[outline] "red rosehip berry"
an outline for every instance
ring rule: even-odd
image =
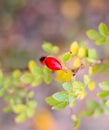
[[[52,57],[42,57],[41,56],[40,61],[43,65],[45,65],[50,69],[55,71],[56,70],[62,70],[62,65],[61,64],[56,58]]]

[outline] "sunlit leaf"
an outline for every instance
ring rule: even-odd
[[[94,114],[94,110],[89,110],[91,109],[84,111],[84,115],[88,116],[92,116]]]
[[[42,69],[40,67],[36,66],[34,66],[31,70],[33,75],[37,76],[39,76],[37,77],[42,76],[43,72],[42,74]]]
[[[76,67],[76,69],[80,67],[81,67],[81,59],[78,57],[74,60],[73,65],[75,69]]]
[[[93,100],[91,100],[87,102],[88,107],[92,109],[93,110],[97,108],[98,106],[99,108],[99,104],[95,101]]]
[[[105,97],[109,96],[109,91],[103,91],[97,94],[97,95],[102,98],[107,98]]]
[[[96,85],[97,84],[93,81],[90,81],[88,84],[88,86],[89,90],[93,91],[95,89]]]
[[[17,123],[21,123],[25,121],[27,118],[26,113],[22,113],[18,115],[15,119],[15,120]]]
[[[44,80],[46,84],[50,84],[52,80],[52,76],[50,74],[46,74],[45,76],[44,74]]]
[[[26,73],[21,77],[21,81],[27,84],[32,83],[34,79],[33,75],[27,72],[28,73]]]
[[[54,98],[59,101],[68,101],[69,96],[68,93],[64,92],[58,92],[54,94],[53,97]]]
[[[84,82],[86,86],[90,81],[90,79],[89,75],[84,75]]]
[[[36,62],[34,60],[30,60],[28,64],[28,67],[31,72],[32,72],[32,68],[35,66],[37,66]]]
[[[88,30],[87,32],[87,36],[91,39],[94,40],[98,40],[101,36],[97,31],[90,29],[92,30]]]
[[[12,74],[15,79],[16,77],[16,79],[20,78],[21,75],[21,71],[17,69],[18,70],[14,70],[13,74]]]
[[[66,82],[70,80],[71,80],[71,79],[73,76],[72,72],[70,70],[66,72],[62,70],[60,70],[56,72],[57,74],[56,78],[58,82],[59,81],[62,82]]]
[[[28,98],[33,98],[34,94],[34,92],[30,91],[28,94]]]
[[[99,27],[99,31],[101,35],[106,36],[109,34],[109,30],[106,24],[102,23],[100,23]]]
[[[62,85],[64,89],[68,91],[72,90],[72,86],[73,87],[71,83],[67,82]]]
[[[62,57],[62,61],[65,62],[69,61],[71,58],[71,54],[69,52],[65,52],[67,53],[64,53]]]
[[[101,36],[98,40],[96,40],[95,44],[97,45],[101,45],[106,43],[106,38]]]
[[[32,81],[31,85],[34,87],[35,87],[39,86],[43,81],[43,78],[41,77],[37,77]]]
[[[22,104],[18,104],[14,106],[13,109],[14,112],[17,113],[25,112],[26,108],[26,105]]]
[[[59,101],[54,98],[55,97],[49,96],[51,97],[47,97],[46,100],[46,101],[49,105],[54,106],[58,104],[59,103],[61,103]]]
[[[3,73],[1,69],[0,72],[0,85],[4,84],[3,83],[3,78],[4,80],[3,76]]]
[[[53,46],[50,42],[44,42],[42,45],[43,50],[46,52],[51,53]]]
[[[4,96],[6,92],[6,89],[4,88],[0,88],[0,97]]]
[[[87,54],[86,49],[85,47],[80,47],[78,51],[78,57],[80,58],[84,58],[86,55]]]
[[[103,82],[99,83],[100,88],[105,91],[109,91],[109,82]]]
[[[50,74],[51,72],[51,71],[48,67],[44,66],[43,71],[44,74]]]
[[[85,86],[82,82],[78,81],[74,81],[73,84],[73,88],[84,88]]]
[[[37,106],[37,102],[33,100],[29,100],[31,101],[28,101],[27,105],[31,108],[36,108]]]
[[[76,104],[76,99],[74,95],[69,95],[69,106],[72,107]]]
[[[6,89],[10,87],[12,83],[12,80],[9,78],[5,78],[5,82],[3,82],[4,89],[5,87]]]
[[[78,43],[79,42],[75,41],[71,44],[70,49],[71,55],[73,56],[77,55],[79,47]]]
[[[26,109],[26,113],[27,117],[31,118],[32,117],[35,115],[35,110],[32,108],[29,107]]]
[[[109,109],[109,100],[107,100],[105,104]]]
[[[57,105],[52,107],[54,108],[52,109],[59,110],[63,109],[67,106],[67,102],[62,102]]]
[[[92,59],[96,59],[94,60],[98,59],[98,57],[95,49],[89,49],[88,52],[88,58]]]
[[[109,71],[109,62],[105,63],[104,63],[96,65],[92,67],[91,68],[91,74],[100,73]]]
[[[76,119],[75,121],[74,119],[74,127],[77,128],[80,124],[80,119]]]
[[[53,54],[57,54],[59,51],[59,47],[57,46],[53,46],[52,51]]]

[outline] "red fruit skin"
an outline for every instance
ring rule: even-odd
[[[55,71],[56,70],[62,70],[62,65],[61,64],[56,58],[52,57],[46,57],[46,59],[45,57],[43,61],[40,62],[43,64],[44,64],[50,69]]]

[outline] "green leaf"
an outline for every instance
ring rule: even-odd
[[[93,40],[98,40],[101,36],[97,31],[93,30],[88,30],[87,33],[86,33],[89,38]]]
[[[34,94],[35,93],[31,91],[31,92],[28,93],[28,98],[33,98]]]
[[[49,97],[48,98],[47,96],[46,101],[49,105],[54,106],[60,103],[60,102],[56,100],[56,99],[51,96]]]
[[[74,95],[69,95],[69,106],[72,107],[76,104],[76,99]]]
[[[20,113],[25,112],[26,108],[26,105],[22,104],[18,104],[14,106],[13,107],[13,111],[16,113]]]
[[[99,31],[101,35],[106,36],[109,34],[109,30],[106,24],[102,23],[100,23],[99,27]]]
[[[107,100],[105,104],[109,109],[109,100]]]
[[[40,85],[43,81],[43,77],[36,77],[31,84],[33,87],[36,87]]]
[[[36,108],[37,106],[37,102],[33,100],[29,101],[27,102],[29,103],[27,103],[30,108]]]
[[[109,91],[109,82],[103,82],[99,83],[100,88],[105,91]]]
[[[62,103],[57,104],[59,105],[53,106],[53,109],[57,110],[61,110],[65,108],[67,106],[67,102],[60,102]]]
[[[0,88],[0,97],[4,96],[6,92],[6,89],[4,88]]]
[[[53,48],[53,45],[49,42],[44,42],[42,45],[43,50],[46,52],[51,53]]]
[[[67,53],[63,54],[62,59],[63,62],[66,62],[70,60],[71,59],[71,55],[68,51]]]
[[[79,118],[75,120],[74,121],[74,127],[77,128],[79,127],[80,123],[80,119]]]
[[[87,116],[92,116],[94,114],[94,110],[87,110],[83,112],[85,113],[84,114]]]
[[[90,102],[89,100],[87,104],[89,108],[93,110],[99,107],[99,105],[96,101],[92,100],[90,100]]]
[[[52,72],[48,67],[44,66],[43,71],[44,74],[50,74]]]
[[[97,116],[101,116],[99,115],[103,114],[103,109],[100,107],[98,107],[95,111],[94,115]]]
[[[97,95],[102,98],[107,98],[105,97],[109,96],[109,91],[103,91],[97,94]]]
[[[15,119],[16,123],[20,123],[24,122],[27,118],[26,113],[22,113],[18,115]]]
[[[43,70],[43,77],[46,84],[50,84],[52,80],[51,71],[48,67],[45,66]]]
[[[24,91],[21,90],[20,92],[20,89],[17,93],[19,97],[23,98],[27,96],[27,91],[22,90]]]
[[[14,70],[13,74],[12,72],[13,77],[17,79],[20,78],[21,74],[21,71],[17,69],[18,70]]]
[[[31,118],[32,117],[35,115],[35,110],[32,108],[29,107],[26,109],[26,113],[27,117]]]
[[[37,76],[39,76],[37,77],[42,76],[43,72],[42,74],[42,69],[40,67],[36,66],[34,66],[31,70],[33,75]]]
[[[109,70],[109,62],[105,63],[104,63],[96,65],[92,67],[91,72],[93,74],[97,73],[108,72]]]
[[[26,84],[32,83],[34,79],[33,75],[30,73],[26,73],[21,77],[21,81],[25,83]]]
[[[4,79],[2,70],[0,70],[0,85],[4,84],[3,83],[3,81]]]
[[[106,43],[106,38],[101,36],[98,40],[96,40],[95,44],[97,45],[101,45]]]
[[[52,76],[50,74],[46,74],[45,76],[44,74],[44,80],[46,84],[50,84],[52,80]]]
[[[95,49],[89,49],[88,52],[88,58],[96,60],[97,58],[98,60],[98,57]]]
[[[17,96],[11,98],[15,98],[13,100],[15,104],[22,104],[23,101],[21,97]]]
[[[6,89],[10,87],[12,84],[12,80],[10,78],[6,78],[4,82],[3,83],[4,88],[6,88]]]
[[[84,80],[85,86],[86,84],[87,86],[90,81],[90,76],[88,75],[84,75]]]
[[[53,54],[57,54],[59,51],[59,47],[57,46],[53,46],[52,51]]]
[[[4,99],[7,103],[8,102],[12,100],[13,102],[13,98],[11,94],[7,94],[8,95],[5,95]]]
[[[97,84],[93,81],[90,81],[88,84],[88,86],[89,90],[93,91],[95,89],[96,85]]]
[[[71,83],[67,82],[62,85],[64,89],[68,91],[72,90],[72,86],[73,87]]]
[[[69,96],[68,93],[64,92],[58,92],[54,94],[53,97],[54,98],[59,101],[68,101]]]
[[[78,88],[76,89],[80,88],[84,88],[85,86],[82,82],[76,81],[74,81],[73,84],[73,88],[75,89]]]
[[[79,42],[78,40],[79,46],[86,48],[87,46],[87,41],[83,40],[80,40]]]

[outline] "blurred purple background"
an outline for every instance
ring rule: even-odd
[[[30,59],[33,59],[37,61],[40,56],[44,54],[41,48],[41,44],[45,41],[48,41],[60,46],[62,51],[66,48],[68,48],[71,42],[75,40],[82,40],[87,39],[85,32],[91,28],[96,29],[100,22],[105,22],[109,27],[109,0],[0,0],[0,59],[1,63],[4,67],[19,68],[24,68],[27,64]],[[1,99],[0,104],[1,111],[0,116],[0,130],[42,130],[73,130],[73,123],[70,117],[70,113],[69,108],[61,111],[51,111],[49,106],[45,103],[44,98],[48,96],[58,90],[59,85],[53,83],[49,86],[44,86],[44,85],[40,87],[35,89],[36,93],[36,98],[39,102],[38,110],[36,112],[35,121],[32,119],[22,124],[15,124],[13,120],[15,116],[11,113],[7,114],[2,113],[2,109],[5,103]],[[104,116],[96,119],[92,118],[84,118],[80,126],[79,130],[97,130],[95,129],[103,130],[101,129],[109,130],[109,127],[107,117]],[[40,112],[44,111],[46,117],[48,114],[48,120],[51,120],[51,127],[43,129],[37,127],[37,113],[42,113]],[[79,111],[83,109],[85,105],[85,101],[81,102],[79,102],[75,111]],[[104,47],[103,49],[98,51],[105,55]],[[91,43],[90,41],[90,46],[92,46]],[[93,94],[90,96],[93,97]]]

